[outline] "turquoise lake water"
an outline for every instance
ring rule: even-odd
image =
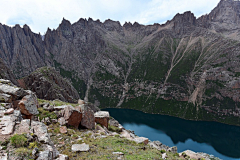
[[[236,126],[232,126],[215,122],[200,122],[185,120],[179,118],[163,115],[156,115],[148,114],[138,111],[134,110],[122,109],[104,109],[109,111],[111,116],[118,120],[126,129],[133,130],[136,135],[146,137],[153,141],[157,140],[170,147],[177,146],[179,152],[187,150],[191,150],[195,152],[202,152],[206,153],[211,154],[224,160],[233,160],[240,159],[240,127]]]

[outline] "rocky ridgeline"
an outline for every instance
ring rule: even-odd
[[[86,137],[91,137],[93,140],[102,139],[109,137],[117,137],[120,139],[126,139],[142,145],[144,151],[147,147],[159,150],[160,158],[164,159],[168,156],[167,152],[178,155],[177,156],[189,158],[186,154],[178,154],[177,153],[177,147],[169,147],[164,145],[158,141],[150,142],[148,138],[135,136],[134,132],[126,130],[114,118],[110,117],[109,113],[105,111],[101,111],[92,104],[79,99],[78,104],[71,105],[66,103],[63,105],[57,105],[51,101],[38,100],[34,93],[28,90],[24,90],[14,85],[8,80],[0,79],[0,139],[1,143],[0,150],[0,159],[6,159],[16,160],[21,159],[54,160],[62,160],[75,159],[79,158],[78,154],[83,152],[91,154],[91,150],[93,150],[94,146],[89,145]],[[115,156],[119,159],[124,159],[124,153],[120,152],[112,152],[112,156]],[[67,149],[71,153],[67,153],[63,148],[65,145],[71,147]],[[194,153],[195,158],[204,158],[202,155]],[[80,133],[77,136],[76,132]],[[22,148],[27,146],[29,148]],[[72,154],[75,154],[72,158]]]

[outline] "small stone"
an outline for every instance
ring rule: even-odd
[[[79,99],[78,102],[79,105],[85,104],[85,102],[83,100]]]
[[[64,110],[65,107],[67,107],[67,105],[62,105],[64,106],[58,106],[54,107],[55,112],[56,111],[59,111]]]
[[[84,143],[82,144],[76,144],[72,145],[71,149],[72,149],[73,152],[80,152],[78,151],[83,152],[89,151],[90,148],[88,147],[90,146]]]
[[[58,123],[61,125],[65,125],[66,123],[65,119],[62,117],[58,119]]]
[[[38,148],[34,148],[32,151],[32,155],[35,157],[37,157],[38,152]]]
[[[11,114],[15,111],[13,110],[15,109],[12,108],[8,109],[4,114],[6,115]]]
[[[112,152],[112,154],[117,155],[124,155],[124,153],[120,152]]]
[[[60,126],[60,133],[64,134],[67,133],[67,127],[66,126],[62,126],[61,128]]]
[[[59,121],[56,119],[51,119],[52,124],[53,123],[57,123]]]
[[[59,155],[59,160],[69,160],[69,159],[68,155],[60,154]]]
[[[162,159],[166,159],[166,155],[167,157],[166,153],[163,153],[162,155]]]

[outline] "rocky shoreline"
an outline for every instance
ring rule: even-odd
[[[47,160],[90,159],[106,159],[106,156],[112,159],[126,159],[134,154],[135,158],[142,156],[156,156],[150,158],[165,159],[208,159],[213,158],[218,159],[205,154],[188,151],[177,153],[177,147],[169,147],[158,141],[151,142],[148,138],[136,136],[133,131],[126,130],[122,125],[105,111],[100,111],[97,107],[90,103],[80,100],[75,104],[66,103],[58,100],[50,101],[38,99],[36,95],[32,91],[23,89],[16,86],[9,80],[0,79],[0,159],[5,160],[9,159],[14,160],[26,159]],[[122,146],[133,147],[133,148],[126,150]],[[116,145],[121,142],[120,149]],[[138,153],[135,157],[134,153]],[[144,154],[149,153],[149,155]]]

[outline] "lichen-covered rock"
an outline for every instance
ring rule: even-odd
[[[106,126],[104,127],[108,128],[109,116],[109,112],[105,111],[99,111],[94,114],[95,118],[95,122],[102,125],[102,126]]]
[[[95,119],[93,110],[87,106],[83,105],[82,107],[81,105],[82,117],[81,126],[82,126],[88,129],[94,129],[95,127]]]
[[[31,92],[32,93],[28,95],[23,97],[21,101],[19,102],[18,106],[22,114],[30,116],[32,115],[36,115],[39,114],[38,109],[37,111],[38,105],[38,103],[37,98],[35,94]]]
[[[39,141],[47,144],[50,142],[51,142],[50,137],[48,134],[47,129],[47,127],[44,123],[36,121],[31,121],[31,131],[36,135],[37,135]]]
[[[67,125],[74,126],[72,127],[78,128],[80,123],[82,119],[82,113],[78,111],[73,107],[70,105],[68,105],[68,106],[64,108],[64,118],[67,123]]]

